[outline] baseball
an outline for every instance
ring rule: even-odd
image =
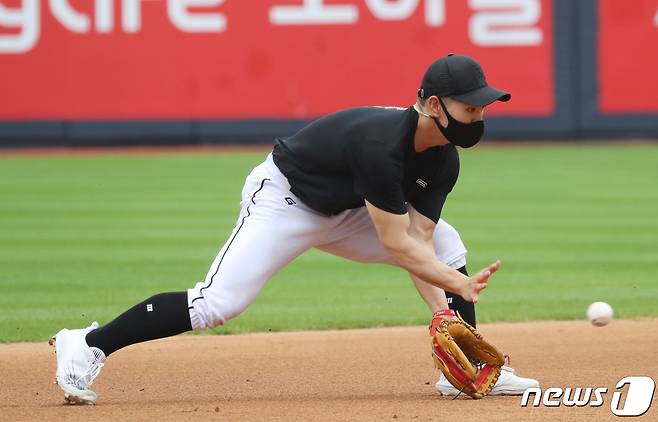
[[[613,311],[612,307],[608,304],[604,302],[595,302],[590,304],[587,310],[586,314],[588,319],[593,325],[598,327],[607,325],[611,321],[613,317]]]

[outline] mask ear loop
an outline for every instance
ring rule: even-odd
[[[449,124],[452,119],[452,117],[447,110],[447,108],[444,103],[440,97],[438,97],[442,109],[446,115],[446,117],[448,121]]]
[[[444,103],[441,99],[440,97],[437,97],[440,103],[442,109],[446,115],[446,116],[449,122],[450,121],[452,116],[448,113],[447,109]],[[424,112],[418,108],[417,109],[416,104],[414,104],[414,108],[417,112],[423,116],[428,118],[435,119],[435,117],[429,114]]]
[[[421,110],[414,104],[414,108],[417,112],[418,113],[423,116],[429,118],[433,120],[437,126],[442,127],[438,118],[426,113]],[[444,112],[448,121],[448,125],[449,125],[451,120],[452,120],[452,116],[448,113],[447,109],[440,97],[437,97]]]

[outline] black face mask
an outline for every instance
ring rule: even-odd
[[[484,132],[484,121],[479,121],[468,123],[463,123],[455,119],[449,114],[445,105],[439,97],[440,104],[448,120],[448,125],[445,127],[442,126],[438,118],[431,116],[440,131],[449,142],[463,148],[470,148],[480,141]]]

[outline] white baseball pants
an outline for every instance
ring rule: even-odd
[[[308,249],[314,248],[358,262],[383,263],[395,264],[380,242],[373,224],[365,207],[345,211],[335,216],[328,217],[305,206],[300,199],[291,193],[288,181],[275,165],[270,154],[265,161],[254,169],[246,179],[242,194],[240,214],[231,235],[214,260],[204,280],[188,290],[188,303],[192,326],[195,331],[217,326],[238,315],[252,303],[266,282],[287,264]],[[456,269],[466,265],[466,249],[456,230],[440,219],[434,233],[434,245],[438,258],[443,262]]]

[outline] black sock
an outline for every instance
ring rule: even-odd
[[[192,330],[189,314],[187,296],[187,292],[160,293],[131,308],[107,324],[88,333],[86,337],[87,344],[91,347],[96,347],[103,351],[106,356],[126,346],[137,343],[171,336]]]
[[[471,325],[471,326],[476,327],[476,323],[475,308],[474,303],[466,301],[460,296],[456,294],[446,291],[446,296],[448,299],[450,309],[457,311],[464,321]],[[468,274],[465,266],[458,269],[461,273],[468,276]]]

